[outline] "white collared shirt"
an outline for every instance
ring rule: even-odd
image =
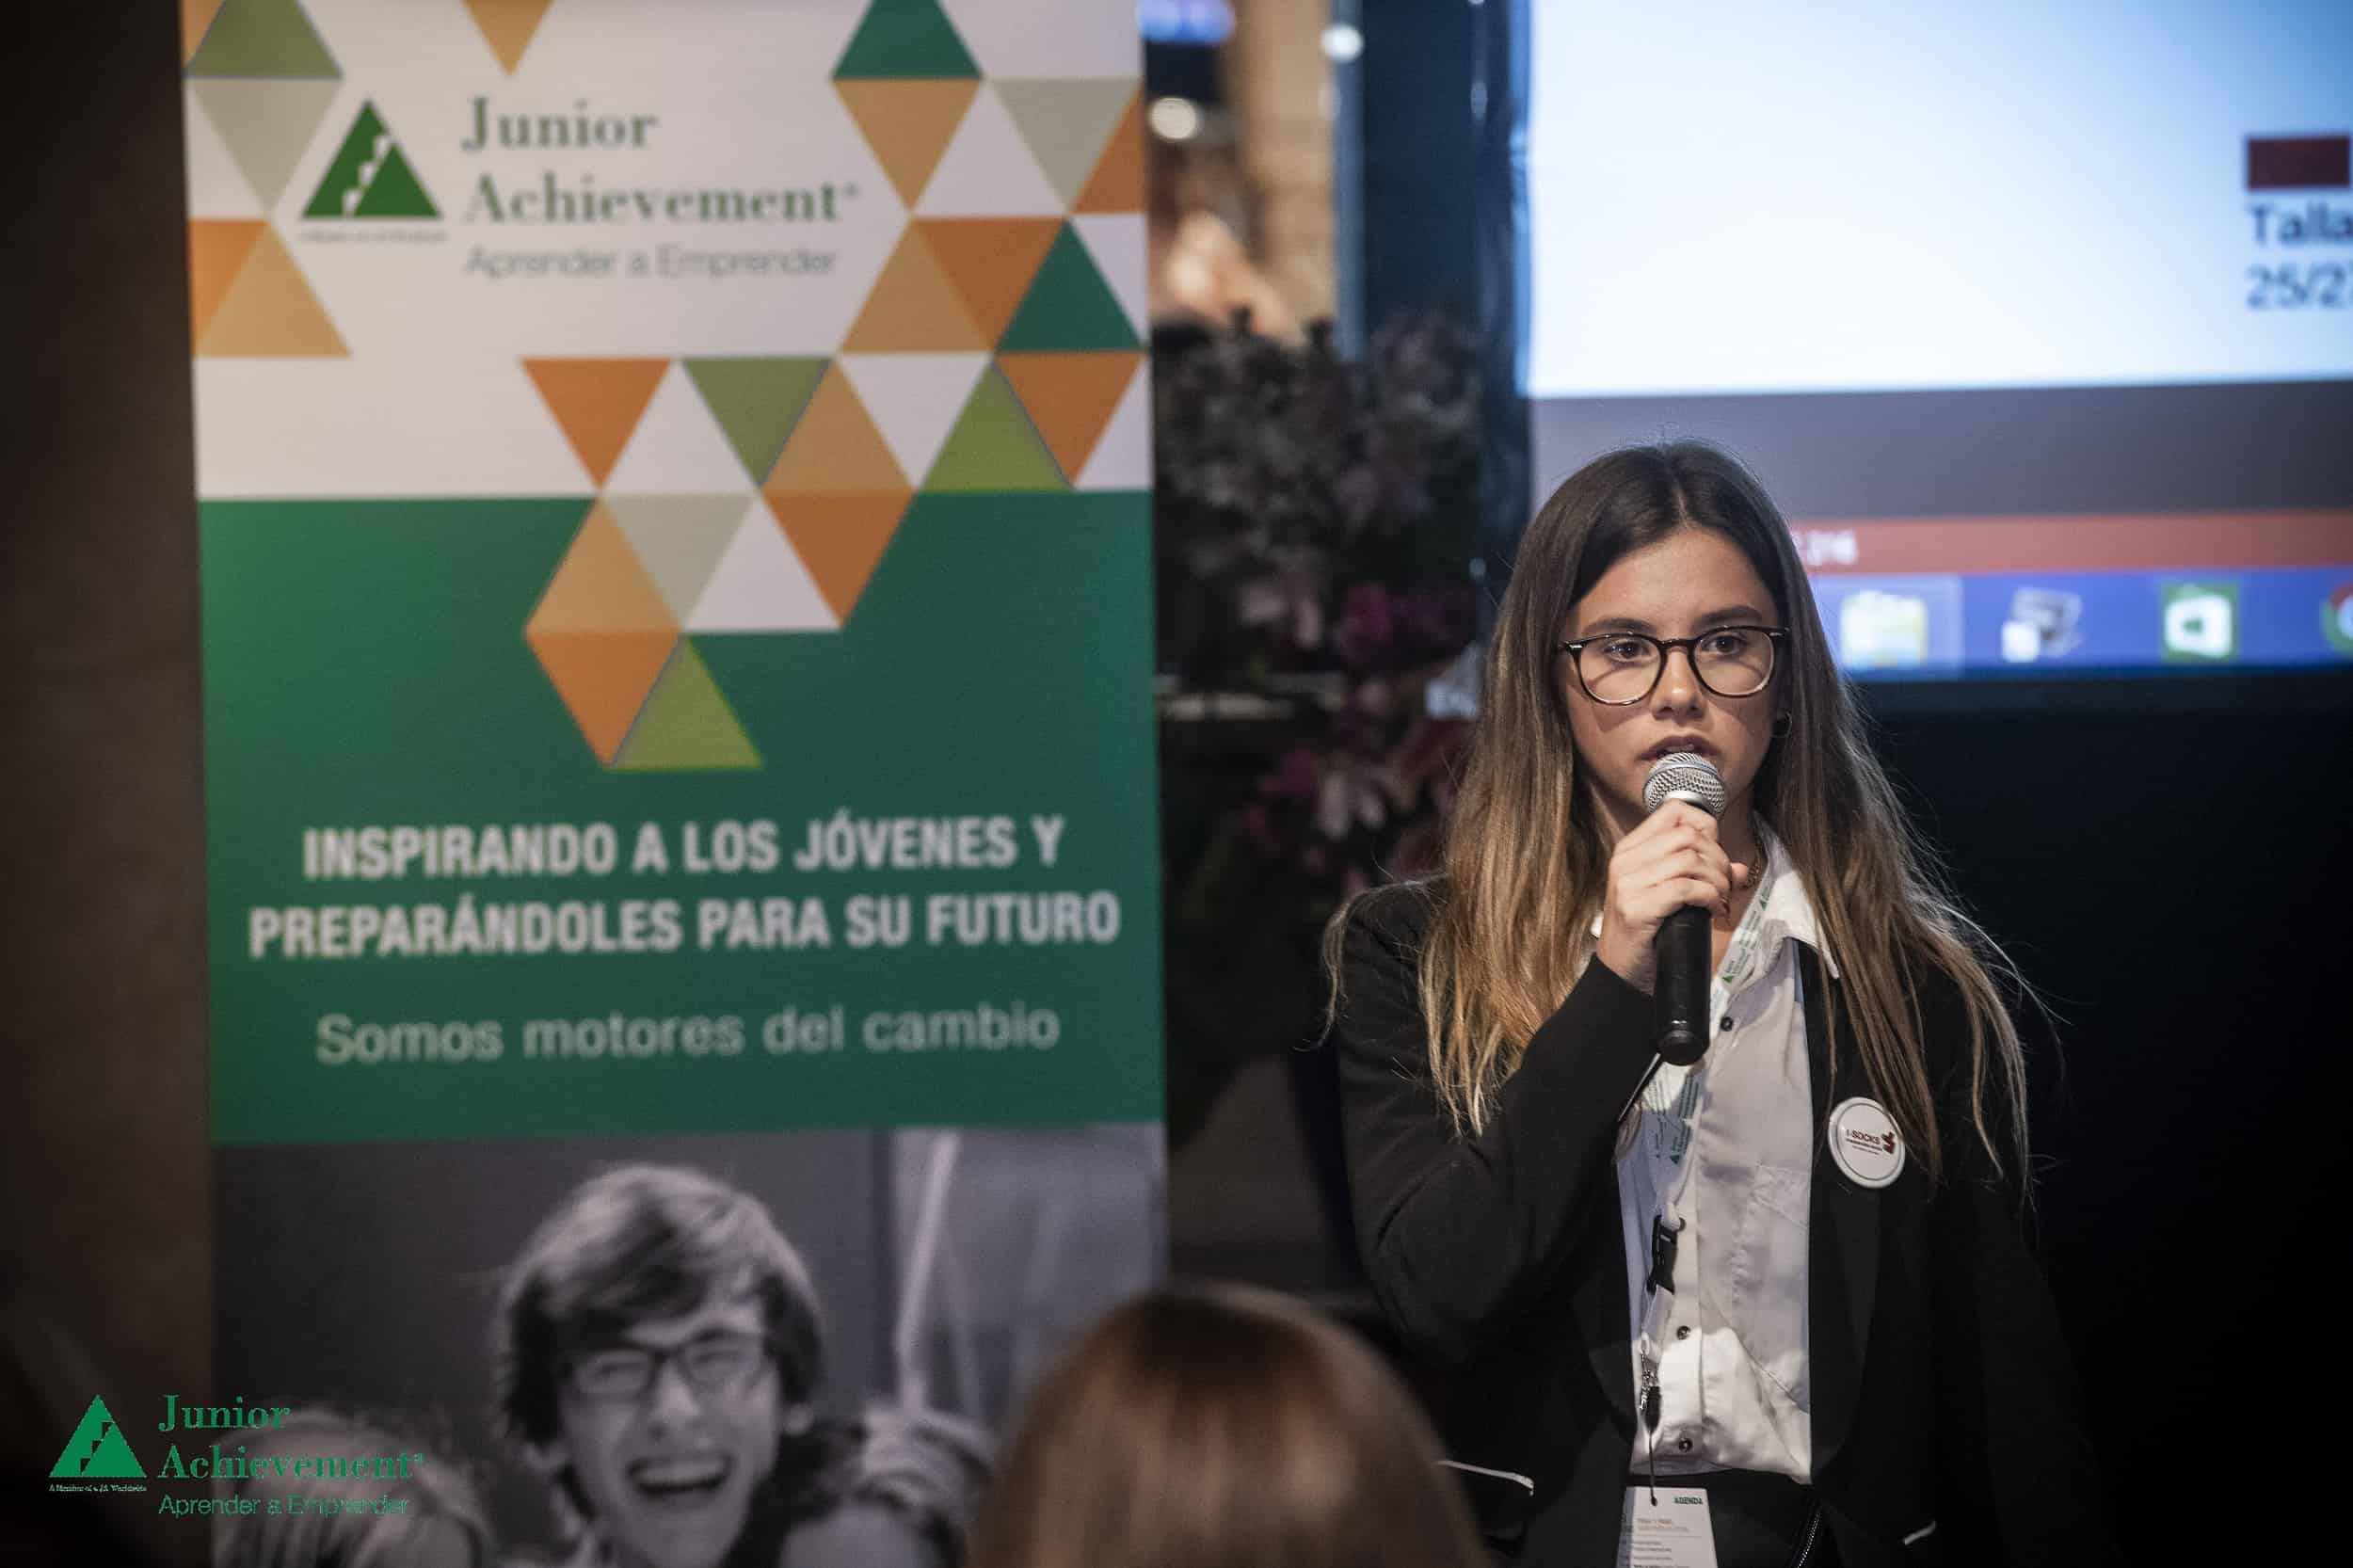
[[[1646,1434],[1638,1412],[1633,1468],[1674,1472],[1738,1468],[1810,1480],[1811,1442],[1808,1376],[1808,1222],[1814,1123],[1797,942],[1822,952],[1815,913],[1797,870],[1759,824],[1765,872],[1711,985],[1712,1042],[1702,1062],[1687,1069],[1662,1064],[1642,1092],[1636,1135],[1617,1162],[1638,1407],[1646,1374],[1656,1369],[1661,1411],[1655,1436]],[[1678,1229],[1670,1289],[1649,1289],[1654,1217]]]

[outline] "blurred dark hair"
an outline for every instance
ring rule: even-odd
[[[1472,1568],[1486,1560],[1426,1421],[1401,1385],[1362,1343],[1298,1304],[1261,1291],[1220,1287],[1160,1290],[1122,1306],[1092,1331],[1038,1389],[972,1533],[970,1568]]]
[[[408,1505],[402,1512],[302,1510],[224,1514],[215,1521],[214,1568],[492,1568],[497,1557],[482,1500],[459,1464],[424,1452],[403,1480],[389,1482],[370,1467],[349,1476],[312,1474],[302,1477],[299,1489],[310,1502],[364,1503],[391,1491]],[[294,1410],[276,1427],[239,1433],[246,1459],[376,1458],[421,1448],[418,1439],[382,1426],[318,1409]],[[226,1496],[245,1496],[262,1485],[261,1478],[248,1476],[221,1487]],[[273,1472],[267,1480],[272,1489],[284,1490],[283,1479]]]

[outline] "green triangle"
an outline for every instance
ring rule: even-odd
[[[993,362],[981,377],[924,483],[923,489],[969,491],[1063,490],[1068,488],[1053,457],[1000,371]]]
[[[304,212],[304,217],[433,218],[440,215],[371,102],[365,104],[337,152]],[[356,190],[360,193],[359,201],[347,212],[344,204],[347,195]]]
[[[611,766],[616,771],[667,771],[758,768],[761,761],[690,639],[683,639],[654,687]]]
[[[144,1478],[146,1473],[101,1398],[93,1399],[51,1471],[52,1479],[124,1479]]]
[[[981,73],[936,0],[873,0],[837,66],[834,78],[972,78]]]
[[[827,362],[824,359],[721,358],[685,360],[686,370],[755,483],[764,482],[817,387]]]
[[[226,0],[186,69],[187,75],[198,77],[339,78],[342,73],[296,0]]]
[[[1126,313],[1100,275],[1074,229],[1065,223],[1034,277],[1028,291],[998,346],[999,353],[1132,350],[1140,346]]]

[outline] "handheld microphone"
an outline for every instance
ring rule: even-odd
[[[1688,905],[1667,917],[1656,937],[1657,972],[1653,995],[1657,1054],[1665,1062],[1679,1066],[1696,1063],[1709,1045],[1708,1008],[1710,978],[1708,913],[1705,908]],[[1707,760],[1691,753],[1672,753],[1655,762],[1642,789],[1645,810],[1655,812],[1670,800],[1688,801],[1718,818],[1728,802],[1721,776]]]

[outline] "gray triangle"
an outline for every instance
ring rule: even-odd
[[[671,495],[608,495],[603,499],[674,616],[685,622],[754,499],[749,493]]]
[[[284,78],[192,78],[189,85],[230,152],[267,208],[274,207],[342,84],[335,80]]]
[[[1065,207],[1075,202],[1098,161],[1108,137],[1138,87],[1135,77],[1116,78],[1022,79],[992,78],[990,85],[1000,98],[1033,157]]]

